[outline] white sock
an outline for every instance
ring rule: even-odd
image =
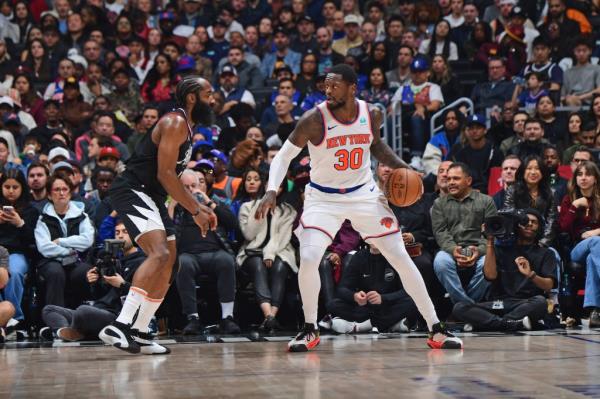
[[[221,302],[222,315],[222,319],[224,319],[228,317],[229,316],[233,316],[234,304],[233,300],[232,302],[229,302],[225,303]]]
[[[140,307],[137,318],[135,320],[132,328],[144,333],[148,332],[148,328],[151,320],[154,315],[162,302],[165,298],[158,299],[154,299],[147,297],[145,297]]]
[[[356,323],[355,330],[357,332],[369,332],[371,331],[373,327],[370,319],[368,319],[365,321],[360,323]]]
[[[140,288],[131,286],[129,291],[120,313],[116,320],[118,322],[129,325],[133,324],[133,319],[138,311],[144,299],[147,295],[146,291]]]
[[[381,252],[392,266],[398,272],[404,288],[413,300],[422,316],[426,321],[430,332],[433,325],[439,322],[434,306],[429,296],[423,279],[416,266],[408,254],[399,233],[370,240]]]

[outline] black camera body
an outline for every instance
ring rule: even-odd
[[[104,247],[99,254],[96,266],[99,276],[114,276],[120,268],[119,252],[124,248],[124,241],[115,239],[106,239],[104,242]]]
[[[504,210],[498,211],[498,215],[486,218],[485,221],[485,234],[489,236],[493,236],[500,240],[511,240],[516,238],[517,234],[517,227],[520,225],[525,226],[530,222],[524,210],[520,209],[514,210]]]

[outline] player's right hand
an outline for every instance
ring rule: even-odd
[[[194,222],[198,225],[201,231],[202,237],[206,237],[207,232],[210,230],[214,230],[217,226],[217,220],[216,216],[212,210],[208,207],[204,205],[199,205],[199,213],[193,217]]]
[[[255,214],[255,219],[259,220],[267,216],[270,211],[272,213],[276,206],[276,191],[268,191],[265,195],[261,201]]]

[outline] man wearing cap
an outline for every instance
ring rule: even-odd
[[[465,144],[458,143],[453,146],[448,157],[454,162],[461,162],[469,166],[471,171],[472,183],[473,188],[483,193],[487,193],[487,188],[490,168],[500,166],[503,158],[501,151],[495,147],[491,141],[486,138],[486,123],[485,118],[481,115],[476,114],[468,116],[465,130],[464,130],[467,141]]]
[[[93,109],[91,105],[83,100],[83,97],[80,91],[80,86],[78,80],[73,76],[72,76],[65,79],[63,86],[63,98],[61,106],[61,113],[66,126],[77,131],[80,129],[85,127],[87,121],[91,116],[93,112]]]
[[[176,43],[181,49],[184,46],[187,39],[183,37],[175,35],[174,31],[176,24],[176,16],[173,12],[169,11],[162,11],[158,16],[159,23],[159,27],[163,35],[163,43],[172,42]]]
[[[275,29],[273,42],[275,47],[275,52],[266,53],[261,64],[261,70],[264,77],[269,78],[273,77],[275,69],[282,65],[289,65],[295,75],[300,72],[301,54],[294,51],[289,48],[289,38],[288,33],[282,26]]]
[[[347,53],[347,55],[351,55],[357,59],[361,65],[367,65],[371,56],[372,47],[376,39],[377,35],[376,27],[373,23],[369,21],[362,22],[360,33],[362,40],[362,44],[358,46],[350,48]],[[370,73],[370,69],[368,70],[364,70],[361,72],[368,74]]]
[[[357,16],[353,14],[349,14],[344,17],[344,25],[345,37],[339,40],[335,40],[332,45],[332,49],[338,53],[345,56],[350,48],[356,47],[362,45],[363,40],[359,33],[360,33],[359,24],[359,20]]]
[[[429,124],[428,119],[431,115],[439,110],[444,102],[443,94],[439,85],[429,82],[430,70],[430,63],[428,58],[422,55],[417,55],[413,60],[410,67],[411,73],[411,81],[398,89],[395,93],[391,101],[401,101],[405,118],[405,126],[410,126],[410,150],[412,159],[411,164],[415,169],[423,170],[421,159],[429,137]]]
[[[264,78],[260,69],[260,59],[257,64],[251,63],[246,60],[247,55],[242,47],[232,45],[229,49],[227,57],[220,60],[218,68],[220,73],[225,65],[229,64],[234,67],[237,73],[239,81],[239,86],[251,91],[260,88],[264,86]],[[252,54],[253,57],[258,58]]]
[[[238,85],[239,81],[236,68],[231,65],[225,65],[222,70],[219,76],[219,87],[224,96],[225,100],[224,109],[223,107],[224,112],[228,112],[232,107],[241,102],[248,104],[254,108],[256,107],[255,100],[251,92]]]
[[[214,171],[213,175],[214,181],[212,188],[215,194],[228,199],[232,200],[235,196],[241,183],[241,178],[233,177],[228,176],[228,158],[224,153],[215,149],[205,154],[205,158],[213,162],[214,166]]]
[[[58,64],[58,79],[48,85],[44,93],[44,101],[53,98],[60,101],[62,99],[64,83],[67,78],[75,76],[75,64],[70,58],[62,58]],[[93,97],[85,82],[79,82],[79,88],[85,102],[92,103]]]
[[[305,14],[301,16],[297,23],[297,29],[298,33],[291,42],[290,47],[292,50],[301,54],[305,54],[309,51],[315,53],[318,47],[318,44],[314,36],[315,32],[315,26],[314,22],[310,16]]]
[[[116,171],[121,158],[120,152],[114,147],[105,147],[101,148],[98,154],[97,161],[96,160],[97,165],[103,167]]]
[[[37,137],[43,148],[46,148],[51,136],[56,132],[64,129],[62,122],[62,116],[60,113],[60,103],[56,100],[51,99],[44,101],[44,116],[46,123],[44,126],[38,126],[30,131],[30,135]]]
[[[50,165],[53,165],[59,162],[63,162],[68,160],[70,159],[70,155],[69,151],[65,148],[61,147],[54,147],[49,151],[48,156],[48,161]],[[54,170],[51,171],[54,172]]]
[[[498,39],[498,43],[501,43],[505,36],[508,35],[512,38],[519,37],[527,47],[528,61],[533,60],[533,41],[541,34],[535,29],[530,28],[524,24],[527,20],[527,17],[522,7],[516,6],[510,12],[507,25],[505,27],[505,31],[500,34]],[[524,35],[521,39],[520,37],[521,31]],[[564,32],[560,31],[563,35]]]
[[[210,28],[212,36],[207,48],[206,55],[208,57],[212,60],[213,65],[217,65],[222,58],[226,57],[230,46],[229,42],[226,38],[226,34],[228,26],[224,20],[219,18],[214,21],[212,26],[207,29],[207,33]]]

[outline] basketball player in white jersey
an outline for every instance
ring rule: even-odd
[[[294,352],[307,351],[316,347],[320,340],[317,325],[318,299],[320,288],[320,280],[318,269],[322,256],[345,219],[349,219],[365,241],[379,249],[400,276],[406,291],[411,296],[427,323],[430,332],[427,344],[433,349],[461,349],[463,345],[460,339],[452,335],[438,319],[421,275],[405,249],[398,221],[388,205],[387,200],[374,181],[370,166],[372,153],[378,161],[394,168],[404,168],[408,167],[380,138],[380,127],[383,122],[381,113],[376,107],[356,98],[357,77],[352,68],[344,64],[333,66],[326,77],[325,86],[327,101],[306,112],[299,121],[295,129],[271,163],[267,192],[254,216],[259,220],[275,207],[277,189],[286,175],[290,162],[308,145],[311,163],[310,182],[306,187],[304,209],[296,234],[300,242],[299,286],[302,298],[305,321],[304,329],[288,343],[288,350]]]

